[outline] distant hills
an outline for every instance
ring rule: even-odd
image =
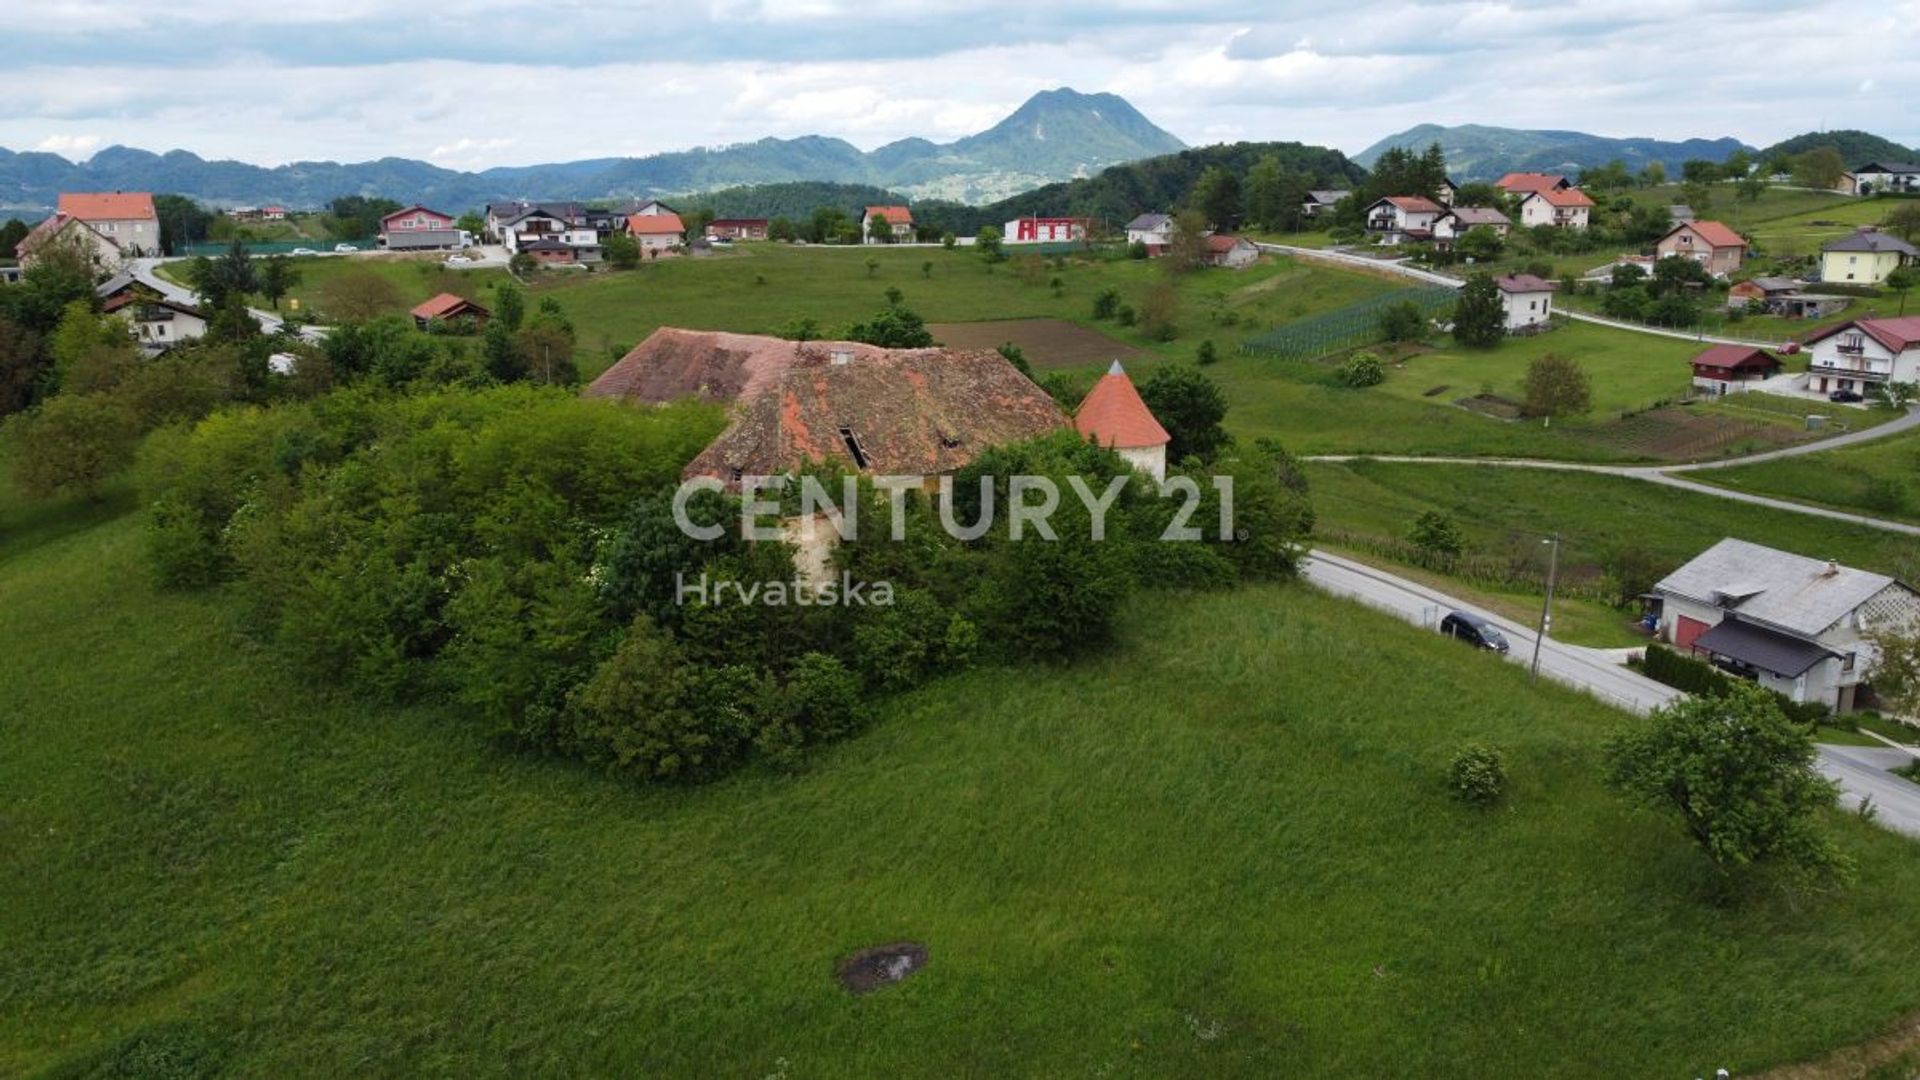
[[[359,163],[305,162],[270,168],[233,161],[208,161],[181,149],[161,154],[116,145],[79,164],[52,153],[0,151],[0,207],[50,208],[60,190],[147,190],[178,193],[218,205],[282,204],[297,208],[320,206],[338,196],[355,194],[424,202],[454,212],[513,197],[582,200],[681,195],[743,185],[812,181],[887,187],[917,197],[979,204],[1052,182],[1093,175],[1106,166],[1181,150],[1186,144],[1147,119],[1122,97],[1060,89],[1038,93],[986,131],[943,144],[913,137],[866,152],[839,138],[807,136],[630,158],[611,158],[465,172],[399,157]]]
[[[1875,160],[1883,162],[1912,162],[1920,159],[1920,150],[1909,148],[1877,135],[1853,129],[1842,129],[1832,131],[1807,133],[1784,140],[1765,149],[1759,156],[1763,161],[1789,157],[1810,150],[1831,146],[1838,149],[1849,168]]]
[[[1696,158],[1721,162],[1739,150],[1756,151],[1735,138],[1695,139],[1675,142],[1644,138],[1614,138],[1573,131],[1516,129],[1478,125],[1445,126],[1425,123],[1376,142],[1353,159],[1369,168],[1387,148],[1399,147],[1418,151],[1437,141],[1444,151],[1454,180],[1462,182],[1493,180],[1508,171],[1578,172],[1583,167],[1598,167],[1618,158],[1635,172],[1658,160],[1669,173],[1677,176],[1684,161]]]

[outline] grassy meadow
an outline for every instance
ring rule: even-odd
[[[1753,465],[1690,472],[1689,478],[1746,492],[1768,495],[1847,511],[1920,523],[1920,434],[1907,432],[1878,441]]]
[[[326,295],[329,284],[349,274],[372,273],[393,285],[396,300],[384,314],[398,314],[441,292],[454,292],[488,306],[498,285],[510,279],[503,269],[453,270],[443,266],[444,254],[426,256],[388,255],[357,257],[323,256],[289,258],[302,279],[281,302],[281,311],[291,314],[296,311],[316,312],[324,321],[327,317]],[[185,286],[185,262],[161,263],[158,273]],[[257,308],[268,309],[273,306],[263,297],[254,295],[249,302]]]
[[[1763,893],[1729,906],[1709,899],[1703,863],[1672,819],[1633,809],[1601,787],[1599,745],[1625,716],[1409,626],[1293,585],[1143,600],[1110,655],[1065,668],[973,671],[894,701],[872,730],[789,773],[750,772],[704,788],[640,788],[499,748],[457,709],[373,703],[293,680],[225,595],[160,593],[147,584],[138,517],[70,505],[5,511],[6,554],[0,565],[0,952],[0,1074],[12,1076],[1010,1076],[1697,1075],[1805,1058],[1882,1031],[1919,1003],[1920,869],[1913,843],[1836,812],[1830,821],[1861,870],[1852,891],[1790,900]],[[903,985],[854,999],[833,982],[834,961],[861,946],[905,939],[926,944],[931,963]],[[1504,746],[1514,783],[1507,804],[1469,812],[1443,793],[1444,763],[1470,739]],[[1317,471],[1323,512],[1338,512],[1342,490]]]

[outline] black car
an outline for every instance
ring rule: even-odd
[[[1455,610],[1441,620],[1439,627],[1441,633],[1481,648],[1504,654],[1508,652],[1510,647],[1506,638],[1487,620],[1472,613]]]
[[[1853,390],[1840,389],[1832,391],[1829,395],[1829,401],[1836,403],[1860,403],[1864,401],[1863,395]]]

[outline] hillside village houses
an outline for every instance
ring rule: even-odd
[[[1544,329],[1549,325],[1555,287],[1553,283],[1528,273],[1499,277],[1495,283],[1500,294],[1505,320],[1505,328],[1508,333],[1529,333]]]
[[[1852,235],[1821,245],[1820,280],[1828,283],[1881,284],[1896,270],[1920,260],[1920,250],[1905,241],[1870,226],[1861,226]]]
[[[1497,235],[1504,238],[1510,233],[1511,220],[1499,210],[1488,208],[1451,206],[1435,219],[1432,226],[1432,237],[1436,245],[1443,249],[1450,247],[1454,241],[1471,229],[1477,227],[1487,227]]]
[[[1724,670],[1783,694],[1795,702],[1817,704],[1845,713],[1860,705],[1860,687],[1869,682],[1879,654],[1869,638],[1877,629],[1907,625],[1920,617],[1920,592],[1893,578],[1730,538],[1722,540],[1657,583],[1652,590],[1661,639]]]
[[[1553,190],[1568,190],[1574,185],[1565,175],[1533,172],[1509,172],[1493,183],[1496,188],[1518,198],[1535,192]]]
[[[1310,219],[1331,211],[1338,203],[1351,195],[1351,191],[1335,189],[1309,190],[1302,204],[1301,211],[1302,216]]]
[[[1714,277],[1723,277],[1738,269],[1749,246],[1745,240],[1731,228],[1717,221],[1686,221],[1675,226],[1655,244],[1657,257],[1684,257],[1698,262]]]
[[[678,214],[669,210],[656,210],[652,212],[635,212],[626,219],[626,232],[635,240],[643,257],[656,257],[661,252],[682,246],[684,240],[685,224]]]
[[[884,242],[875,238],[873,224],[876,218],[885,221],[894,242],[908,242],[914,239],[914,225],[911,213],[907,206],[866,206],[861,222],[861,237],[863,243],[877,243]]]
[[[205,337],[207,317],[198,308],[166,298],[157,290],[139,281],[128,271],[121,271],[98,285],[95,290],[103,314],[118,315],[127,321],[133,336],[145,355],[156,355],[177,344]]]
[[[18,256],[24,266],[31,266],[35,252],[63,236],[90,251],[94,265],[106,273],[119,269],[130,259],[158,253],[160,249],[160,227],[152,195],[147,192],[112,192],[108,193],[61,193],[54,213],[37,225],[18,245]]]
[[[1813,333],[1803,343],[1809,354],[1809,389],[1815,392],[1849,391],[1866,395],[1891,382],[1920,382],[1920,315],[1895,318],[1872,318],[1851,320]]]

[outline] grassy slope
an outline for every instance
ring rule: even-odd
[[[792,776],[748,775],[702,790],[641,790],[493,749],[446,710],[379,707],[290,682],[272,655],[245,644],[219,597],[153,594],[139,569],[135,520],[50,537],[0,566],[0,895],[0,1072],[17,1075],[90,1055],[123,1034],[166,1024],[223,1044],[232,1073],[275,1076],[548,1075],[1437,1075],[1676,1075],[1797,1058],[1870,1034],[1919,1001],[1909,959],[1920,946],[1920,864],[1909,841],[1836,817],[1863,870],[1858,889],[1834,898],[1718,909],[1700,899],[1700,863],[1671,821],[1630,811],[1597,784],[1597,744],[1618,714],[1367,611],[1291,587],[1141,604],[1113,657],[1054,672],[979,671],[892,706],[878,728]],[[1467,738],[1506,745],[1516,782],[1511,807],[1482,816],[1451,805],[1438,785],[1445,758]],[[933,963],[906,986],[852,1001],[830,981],[833,958],[861,945],[905,937],[928,943]]]
[[[371,272],[392,282],[400,301],[392,310],[401,312],[442,291],[458,291],[490,306],[492,291],[509,278],[503,270],[449,270],[442,265],[443,256],[413,257],[391,256],[345,257],[325,256],[291,258],[302,279],[281,303],[284,310],[296,310],[289,301],[297,301],[299,310],[316,310],[325,315],[324,295],[327,284],[348,273]],[[185,262],[162,263],[158,272],[169,279],[184,285]],[[262,297],[252,297],[253,306],[264,308],[272,306]]]
[[[1324,526],[1383,536],[1403,537],[1420,510],[1435,508],[1451,511],[1471,541],[1488,550],[1522,549],[1555,530],[1565,537],[1564,566],[1594,565],[1606,550],[1632,543],[1676,566],[1723,537],[1734,536],[1793,551],[1815,553],[1868,569],[1910,575],[1920,568],[1920,554],[1910,537],[1791,512],[1774,511],[1664,487],[1629,478],[1500,467],[1357,462],[1345,464],[1309,463],[1318,516]]]
[[[1523,399],[1526,368],[1531,359],[1553,351],[1580,361],[1593,383],[1593,411],[1600,415],[1643,407],[1658,399],[1678,397],[1686,391],[1691,376],[1687,360],[1701,348],[1694,343],[1619,331],[1589,324],[1569,323],[1547,334],[1532,338],[1510,338],[1491,350],[1450,347],[1414,358],[1390,374],[1383,390],[1410,400],[1426,400],[1425,393],[1440,384],[1451,387],[1443,401],[1480,392],[1483,386],[1491,386],[1495,393],[1517,401]]]
[[[1691,475],[1693,479],[1750,492],[1775,496],[1862,513],[1920,523],[1920,434],[1904,433],[1884,440],[1754,465],[1703,471]],[[1899,507],[1869,504],[1867,484],[1877,478],[1891,478],[1903,484],[1904,500]]]

